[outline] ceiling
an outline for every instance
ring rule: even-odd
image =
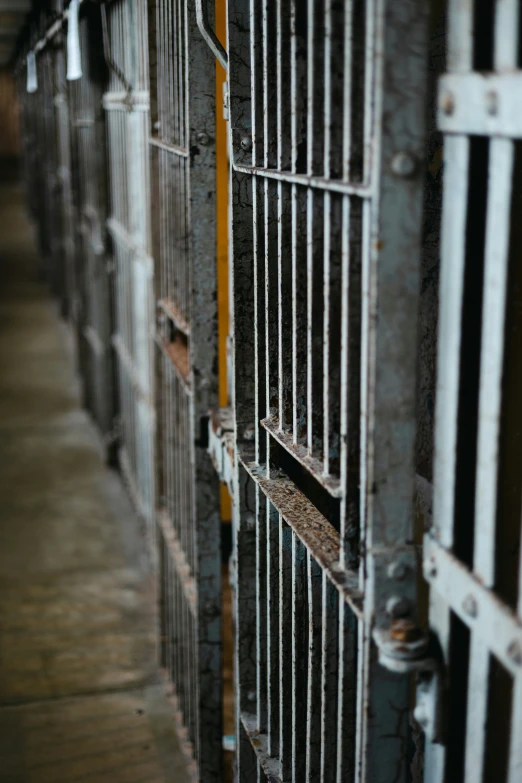
[[[0,0],[0,66],[8,64],[14,53],[15,47],[21,30],[32,7],[32,0]]]

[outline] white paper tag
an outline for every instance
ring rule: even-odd
[[[82,70],[79,31],[79,4],[80,0],[71,0],[68,13],[67,55],[67,80],[76,80],[82,77]]]
[[[37,91],[38,87],[36,64],[35,54],[34,51],[30,51],[27,56],[26,67],[27,65],[27,84],[26,88],[28,93],[33,93]]]

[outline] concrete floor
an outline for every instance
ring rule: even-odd
[[[38,279],[38,260],[32,230],[25,213],[22,189],[0,183],[0,783],[185,783],[188,779],[173,727],[165,686],[157,669],[154,589],[143,553],[146,544],[118,476],[104,465],[94,429],[81,407],[64,328],[45,286]]]

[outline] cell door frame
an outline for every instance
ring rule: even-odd
[[[217,404],[217,361],[216,242],[215,63],[198,30],[193,0],[157,0],[149,2],[149,56],[151,80],[151,128],[149,143],[151,161],[153,257],[155,262],[157,447],[158,506],[157,517],[162,623],[162,662],[172,682],[177,712],[185,731],[185,747],[202,783],[222,780],[221,573],[221,529],[219,483],[206,448],[207,423],[210,409]]]
[[[297,3],[258,4],[243,0],[228,0],[228,90],[230,125],[234,378],[234,468],[237,760],[240,783],[263,779],[298,780],[303,773],[320,775],[333,762],[335,779],[389,783],[390,768],[403,780],[407,769],[408,673],[417,670],[433,672],[427,637],[417,626],[417,565],[413,542],[415,469],[417,319],[421,249],[427,16],[413,0],[366,3],[363,51],[364,75],[362,177],[351,175],[348,167],[336,175],[327,161],[323,172],[298,167],[299,79],[314,90],[313,72],[298,73]],[[341,403],[342,440],[349,451],[348,428],[355,443],[360,482],[350,483],[350,471],[343,467],[339,482],[340,528],[335,530],[300,486],[279,465],[300,463],[328,493],[336,493],[327,468],[312,459],[284,422],[285,383],[296,389],[296,376],[290,382],[281,377],[287,351],[297,355],[283,296],[285,240],[280,224],[296,225],[295,199],[298,188],[325,202],[325,212],[342,198],[345,234],[349,208],[361,205],[360,387],[354,408]],[[308,576],[310,639],[308,697],[300,693],[306,680],[299,663],[301,639],[299,607],[306,603],[305,572]],[[334,3],[324,4],[324,59],[331,67]],[[299,703],[307,724],[306,761],[297,739],[300,729],[293,716]],[[342,332],[341,387],[347,392],[348,331]],[[340,696],[334,715],[324,693],[327,682]],[[324,110],[330,145],[334,143],[331,98]],[[342,271],[344,306],[357,307]],[[355,722],[349,753],[342,733],[353,718]],[[354,542],[353,515],[359,518],[360,563]],[[313,133],[308,116],[308,157],[315,155]],[[337,622],[326,608],[332,600],[340,608]],[[337,649],[334,667],[320,649]],[[341,250],[346,263],[351,247],[345,235]],[[357,696],[344,699],[355,677]],[[344,3],[351,26],[353,4]],[[308,356],[308,384],[315,376]],[[318,66],[317,80],[331,78]],[[292,296],[297,300],[294,264]],[[281,451],[285,463],[270,460]],[[314,20],[314,0],[306,6]],[[286,57],[293,58],[291,67],[281,65]],[[316,39],[306,39],[309,54]],[[285,133],[293,147],[285,151]],[[315,578],[323,588],[310,587]]]

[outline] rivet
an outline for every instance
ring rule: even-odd
[[[426,570],[428,577],[434,578],[436,577],[438,572],[435,558],[433,556],[429,558]]]
[[[474,618],[478,615],[478,605],[476,600],[473,595],[468,595],[463,599],[462,607],[465,613]]]
[[[486,109],[488,114],[493,116],[497,114],[498,108],[498,97],[496,91],[488,91],[485,96],[486,100]]]
[[[394,562],[389,565],[387,573],[389,578],[401,581],[405,578],[408,570],[406,564],[399,562]]]
[[[247,696],[248,701],[250,702],[254,702],[256,699],[256,692],[252,690],[250,691],[248,691]]]
[[[518,666],[522,666],[522,647],[519,642],[515,640],[509,646],[507,650],[507,654],[510,659],[514,663]]]
[[[251,512],[247,512],[244,517],[245,523],[247,527],[251,529],[255,527],[255,517],[253,513]]]
[[[209,134],[203,131],[198,133],[196,138],[197,138],[198,143],[203,146],[207,146],[210,142],[210,138]]]
[[[408,615],[410,608],[410,603],[406,598],[397,596],[393,596],[387,600],[386,609],[388,615],[394,618],[399,618]]]
[[[241,148],[245,151],[250,151],[252,148],[252,139],[251,135],[246,135],[241,139],[240,144]]]
[[[440,98],[439,105],[440,109],[447,115],[453,114],[455,107],[455,100],[453,94],[448,91],[442,94]]]
[[[415,158],[407,152],[402,151],[395,154],[392,159],[391,166],[392,171],[396,176],[407,177],[411,176],[416,172],[417,164]]]

